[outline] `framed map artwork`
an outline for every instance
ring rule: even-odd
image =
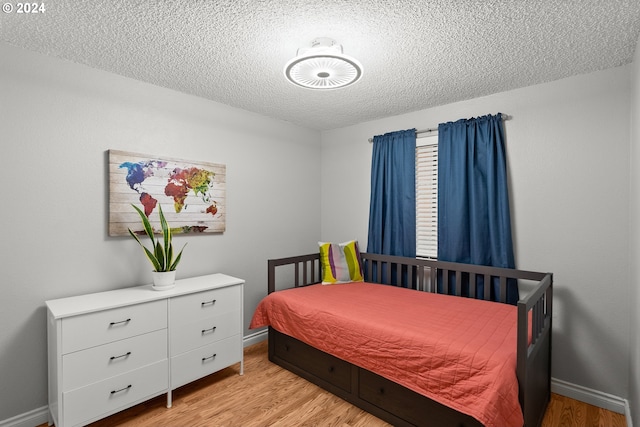
[[[159,158],[154,156],[114,150],[109,150],[109,236],[127,236],[129,227],[135,233],[144,233],[140,218],[132,205],[139,207],[148,217],[155,230],[160,233],[158,210],[160,205],[173,233],[220,233],[225,231],[226,203],[226,166],[221,164],[188,161],[170,158]]]

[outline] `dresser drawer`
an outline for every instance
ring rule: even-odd
[[[165,329],[153,332],[68,354],[62,356],[63,391],[69,391],[93,383],[167,359],[167,333]]]
[[[74,426],[80,423],[93,420],[118,410],[129,406],[135,402],[141,401],[168,390],[167,359],[160,362],[75,390],[63,393],[64,421],[64,426]]]
[[[131,337],[156,330],[167,328],[167,300],[160,300],[153,302],[138,304],[70,317],[62,319],[62,354],[65,354],[103,344]]]
[[[216,372],[242,360],[242,339],[240,335],[237,335],[191,351],[175,357],[171,358],[171,388],[175,388],[212,373]]]
[[[174,356],[199,347],[205,345],[210,344],[225,338],[241,333],[241,326],[240,311],[225,313],[193,322],[189,324],[183,324],[175,327],[171,332],[171,355]]]
[[[224,313],[238,311],[241,306],[241,286],[229,286],[208,291],[172,298],[170,302],[170,311],[171,327],[183,324],[189,324],[207,318]]]

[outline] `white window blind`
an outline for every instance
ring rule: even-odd
[[[437,133],[433,133],[426,136],[418,137],[416,145],[416,252],[417,256],[422,257],[437,258],[437,190],[438,158]]]

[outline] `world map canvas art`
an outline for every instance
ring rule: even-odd
[[[169,158],[159,158],[155,156],[115,150],[109,150],[109,236],[128,235],[128,228],[137,233],[144,233],[140,217],[131,204],[140,208],[148,217],[156,232],[161,233],[158,213],[160,205],[173,233],[220,233],[225,231],[226,203],[226,166],[221,164],[198,162]]]

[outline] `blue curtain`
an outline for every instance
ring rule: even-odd
[[[513,251],[502,116],[498,114],[440,124],[438,129],[438,260],[510,268],[515,268]],[[514,305],[518,299],[517,281],[508,282],[507,302]],[[484,291],[484,279],[478,276],[476,284],[476,296],[481,297]],[[491,288],[491,299],[499,299],[499,287],[496,281]],[[468,294],[468,277],[467,283],[453,284],[451,292],[455,286],[461,286],[462,294]]]
[[[372,169],[371,174],[371,191],[367,250],[371,253],[415,257],[416,253],[415,155],[416,139],[415,129],[386,133],[385,135],[373,137]]]

